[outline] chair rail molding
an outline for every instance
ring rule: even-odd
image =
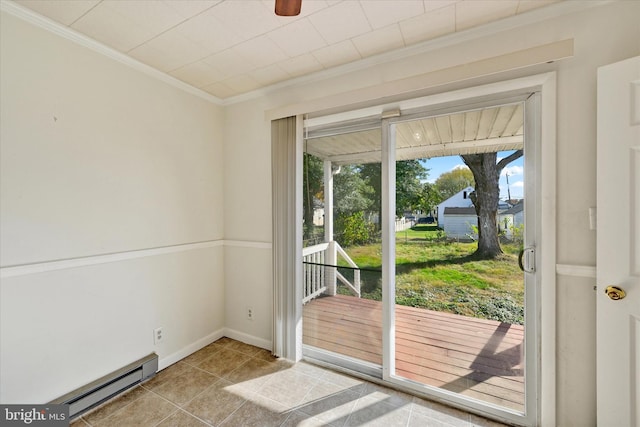
[[[11,266],[7,266],[0,268],[0,279],[66,269],[116,262],[133,259],[209,248],[220,247],[238,247],[270,250],[273,245],[269,242],[264,242],[220,239],[198,242],[135,250],[58,260],[46,261],[20,265]]]

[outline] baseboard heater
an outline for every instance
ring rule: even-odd
[[[69,404],[69,417],[74,418],[106,401],[132,387],[154,376],[158,369],[158,358],[157,354],[153,353],[141,359],[117,370],[101,378],[75,390],[49,403],[52,404]]]

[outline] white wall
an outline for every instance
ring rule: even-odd
[[[225,239],[235,243],[225,246],[225,266],[226,310],[225,324],[231,337],[269,348],[272,340],[272,292],[271,239],[271,148],[269,142],[265,143],[264,134],[270,134],[270,123],[264,119],[264,109],[260,101],[246,105],[226,107],[224,156],[225,164],[224,197]],[[245,312],[249,306],[254,310],[254,321],[249,321]]]
[[[445,219],[443,228],[446,234],[447,238],[462,239],[469,239],[469,235],[475,235],[472,226],[477,226],[478,218],[476,215],[452,215],[443,215],[443,219]]]
[[[588,209],[596,203],[595,151],[596,67],[640,54],[640,3],[623,1],[517,28],[467,38],[465,42],[426,50],[418,55],[270,91],[259,98],[219,108],[3,13],[1,20],[0,249],[2,271],[11,271],[11,266],[112,253],[135,254],[136,250],[168,246],[176,251],[107,263],[3,278],[0,287],[0,402],[44,402],[155,350],[167,364],[227,330],[266,345],[272,338],[270,124],[265,112],[280,108],[295,114],[326,108],[380,104],[391,86],[404,98],[554,70],[558,73],[557,248],[559,264],[595,266],[595,233],[589,230]],[[557,281],[558,311],[557,365],[558,425],[595,425],[595,313],[594,278],[559,276]],[[428,73],[568,38],[574,39],[574,58],[436,87]],[[154,348],[150,330],[160,325],[166,329],[166,343]],[[177,245],[202,241],[211,243],[204,248],[179,251]],[[252,306],[257,320],[247,321],[245,307]],[[223,237],[230,245],[217,244]]]
[[[0,227],[2,280],[0,286],[0,401],[4,403],[47,402],[156,350],[162,367],[220,336],[224,329],[223,166],[223,109],[147,76],[120,63],[4,13],[1,17],[1,44]],[[164,327],[165,341],[154,347],[152,332],[155,327]]]
[[[562,264],[595,266],[596,235],[589,230],[588,208],[596,204],[595,168],[596,136],[596,67],[640,54],[639,2],[622,1],[484,36],[471,37],[463,43],[426,51],[414,57],[399,60],[270,92],[260,98],[227,107],[225,159],[230,166],[225,173],[225,212],[255,211],[254,206],[267,207],[270,199],[270,129],[264,111],[273,110],[295,113],[313,112],[314,108],[330,108],[342,105],[364,106],[384,102],[382,90],[394,86],[403,91],[415,81],[414,92],[405,92],[402,96],[406,97],[512,78],[553,70],[557,71],[557,223],[557,263]],[[557,424],[561,426],[595,425],[595,341],[594,278],[557,276],[557,350]],[[570,38],[574,39],[574,57],[551,64],[539,65],[430,89],[429,72]],[[244,257],[235,253],[235,259],[225,259],[225,274],[227,286],[227,313],[239,311],[244,298],[250,298],[255,308],[270,313],[271,299],[260,300],[250,294],[251,288],[262,289],[263,283],[253,285],[243,278]],[[267,214],[248,221],[225,218],[226,238],[250,239],[254,236],[264,236],[264,230],[270,230],[272,218]],[[249,326],[228,317],[237,329],[249,331]],[[252,197],[242,197],[251,185],[257,190]],[[256,250],[238,250],[250,258]],[[270,333],[265,331],[259,338],[271,340]],[[270,270],[265,265],[263,275],[269,278]],[[405,80],[422,74],[425,78]],[[251,167],[240,167],[245,162]]]

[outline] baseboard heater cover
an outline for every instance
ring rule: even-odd
[[[77,389],[49,403],[52,404],[69,404],[69,417],[74,418],[134,386],[153,377],[156,373],[158,369],[158,358],[157,354],[153,353],[145,357],[113,372],[99,379]]]

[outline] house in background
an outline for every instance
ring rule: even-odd
[[[519,229],[524,226],[524,199],[519,201],[512,207],[498,213],[498,221],[499,231],[503,232],[506,238],[510,239],[513,237],[515,228],[517,234]]]
[[[478,219],[475,207],[471,206],[472,207],[445,207],[443,217],[445,223],[441,227],[444,231],[447,238],[459,240],[474,240],[478,237],[477,233],[474,229],[478,223]]]
[[[271,119],[317,112],[343,111],[349,106],[370,106],[554,72],[557,154],[545,170],[556,179],[553,215],[558,225],[554,250],[555,352],[545,353],[541,360],[554,366],[545,378],[545,426],[584,426],[596,424],[596,234],[589,224],[588,209],[596,205],[596,84],[598,67],[640,55],[640,1],[504,2],[403,2],[422,11],[414,16],[401,6],[364,15],[368,2],[303,2],[309,13],[293,21],[258,19],[246,6],[243,19],[229,20],[228,15],[236,1],[219,2],[222,13],[211,26],[204,21],[213,12],[196,9],[210,7],[217,2],[161,2],[162,12],[125,14],[128,3],[145,8],[152,2],[14,2],[2,0],[0,22],[0,191],[0,403],[47,402],[155,351],[163,369],[224,335],[268,349],[281,337],[274,336],[274,284],[281,271],[273,270],[273,214],[257,215],[255,207],[273,205]],[[153,330],[162,326],[164,341],[154,345]],[[540,10],[515,13],[540,4]],[[246,307],[252,307],[253,320],[247,319]],[[215,42],[216,54],[205,50]],[[267,8],[265,2],[245,2]]]
[[[473,207],[473,203],[469,197],[470,194],[474,191],[473,187],[469,186],[460,191],[439,204],[436,206],[437,212],[437,219],[439,228],[441,228],[446,231],[447,218],[445,215],[445,209],[449,207],[460,208],[466,208]]]

